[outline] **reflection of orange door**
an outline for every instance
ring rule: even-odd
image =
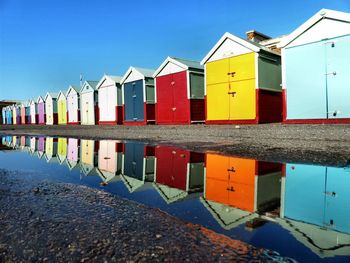
[[[254,211],[255,185],[256,161],[247,159],[223,156],[214,154],[206,154],[206,191],[205,195],[206,199],[232,206],[244,210],[252,212]]]

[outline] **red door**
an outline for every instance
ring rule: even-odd
[[[173,106],[174,111],[173,120],[174,123],[190,123],[190,113],[189,102],[187,96],[187,71],[177,73],[173,74],[173,102],[174,108]]]
[[[189,151],[179,149],[171,147],[157,147],[155,150],[155,155],[157,159],[156,164],[156,182],[170,187],[175,188],[186,191],[187,173],[187,165],[189,161],[190,153]]]
[[[176,124],[183,123],[181,124],[190,123],[190,113],[189,102],[187,98],[187,74],[186,70],[181,72],[167,75],[163,76],[157,77],[156,81],[157,89],[157,113],[156,118],[157,123]]]

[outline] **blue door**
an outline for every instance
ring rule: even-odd
[[[285,51],[286,82],[287,114],[287,119],[323,119],[327,118],[327,106],[325,72],[325,47],[323,41],[311,44],[288,48]]]
[[[337,38],[331,40],[327,40],[325,44],[326,50],[327,64],[326,68],[328,99],[328,118],[350,118],[350,60],[349,56],[350,50],[350,36],[345,36]]]
[[[12,124],[12,110],[10,109],[8,110],[7,111],[7,124]]]
[[[324,224],[328,227],[336,230],[342,232],[350,233],[350,195],[349,191],[350,181],[350,171],[348,168],[328,167],[327,170],[327,181],[325,194],[326,198],[326,208]]]
[[[127,176],[132,177],[141,181],[143,181],[144,161],[144,144],[140,143],[129,143],[125,144],[125,153],[124,170],[124,174]]]
[[[125,111],[125,115],[126,121],[144,121],[144,111],[143,90],[143,80],[139,80],[134,82],[126,83],[124,85],[124,91]]]
[[[284,214],[286,218],[292,219],[322,226],[324,221],[325,188],[326,168],[327,167],[297,164],[287,164],[286,167],[285,200],[284,205]]]

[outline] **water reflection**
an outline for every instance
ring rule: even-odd
[[[350,180],[350,171],[346,168],[328,167],[297,164],[287,164],[273,163],[212,153],[197,153],[175,147],[154,145],[137,142],[124,142],[116,140],[103,140],[99,141],[70,138],[4,136],[1,141],[4,148],[27,152],[39,158],[45,157],[47,164],[65,165],[72,171],[78,171],[85,178],[99,178],[99,184],[115,194],[158,208],[179,217],[205,226],[235,238],[257,245],[268,247],[292,257],[298,254],[300,259],[312,261],[324,259],[328,261],[335,256],[350,256],[350,204],[349,200]],[[288,245],[278,241],[288,240]],[[122,193],[121,184],[127,191]]]

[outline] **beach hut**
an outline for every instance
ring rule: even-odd
[[[7,107],[3,107],[2,110],[2,124],[6,124],[6,118],[7,120],[6,116],[6,113]]]
[[[99,119],[98,98],[98,92],[96,88],[98,81],[85,81],[80,91],[80,112],[81,124],[84,125],[93,125],[97,124]]]
[[[45,105],[46,121],[46,125],[54,125],[58,124],[58,120],[57,103],[57,99],[58,95],[59,94],[55,93],[48,92],[45,97]]]
[[[67,157],[67,138],[66,138],[60,137],[62,138],[58,138],[57,149],[57,155],[59,163],[62,164],[64,163]]]
[[[188,198],[191,194],[203,192],[204,176],[204,153],[197,153],[173,147],[163,146],[157,146],[155,149],[156,167],[154,187],[165,201],[169,204],[175,202]]]
[[[45,125],[46,123],[46,117],[45,102],[44,98],[41,96],[39,96],[37,100],[37,109],[38,121],[37,123],[41,125]]]
[[[60,91],[58,95],[57,102],[58,119],[58,123],[59,125],[63,125],[67,124],[67,101],[66,96],[64,92]]]
[[[349,172],[347,167],[331,167],[290,163],[285,166],[285,175],[282,179],[282,190],[280,216],[277,221],[281,226],[289,231],[296,239],[322,258],[340,255],[349,255],[350,235],[350,224],[349,220],[350,214],[350,205],[348,201],[348,186],[350,182]]]
[[[30,123],[33,124],[38,124],[38,116],[37,105],[36,101],[32,99],[30,102]]]
[[[31,124],[31,112],[30,105],[30,101],[28,101],[26,102],[25,111],[25,123],[27,124]]]
[[[12,122],[15,126],[17,123],[17,119],[16,115],[17,117],[16,105],[12,105],[11,107],[12,115]]]
[[[205,75],[206,123],[211,124],[231,124],[229,123],[251,124],[282,121],[281,59],[279,54],[262,45],[257,42],[243,39],[229,33],[225,33],[204,58],[200,63],[205,66]]]
[[[114,140],[103,140],[99,142],[98,161],[98,172],[104,184],[106,184],[113,180],[117,180],[122,172],[123,168],[123,144]]]
[[[36,137],[32,136],[31,138],[30,136],[30,147],[29,145],[30,149],[30,152],[33,156],[36,151],[37,151],[37,147],[38,139]]]
[[[278,163],[263,162],[252,159],[241,158],[208,153],[206,156],[206,171],[204,197],[207,200],[212,201],[237,208],[251,213],[256,212],[264,212],[272,206],[275,208],[279,206],[280,200],[281,185],[280,181],[282,174],[282,165]]]
[[[27,102],[24,102],[19,105],[20,109],[21,123],[22,124],[27,124],[26,121],[26,110]]]
[[[120,82],[122,78],[118,76],[112,76],[104,75],[97,85],[98,94],[99,116],[99,124],[122,124],[123,119],[122,108],[122,90]]]
[[[46,138],[44,137],[39,137],[37,140],[37,155],[40,160],[45,153]]]
[[[15,105],[16,117],[16,123],[17,125],[21,125],[22,124],[21,113],[21,104],[17,104]]]
[[[283,73],[284,115],[284,121],[288,123],[333,123],[350,122],[350,109],[349,105],[350,95],[350,91],[347,87],[350,80],[350,61],[346,55],[350,50],[350,13],[345,13],[326,9],[322,9],[312,17],[290,34],[279,44],[282,49]]]
[[[123,93],[123,100],[124,124],[140,124],[155,123],[155,101],[154,80],[153,78],[154,70],[140,68],[130,67],[124,76],[121,81]]]
[[[156,124],[189,124],[199,122],[204,122],[205,118],[204,89],[204,75],[203,67],[197,62],[176,58],[168,57],[154,73],[156,94]]]
[[[67,99],[67,123],[70,124],[79,124],[80,122],[80,99],[79,88],[71,85],[68,90],[66,95]]]
[[[12,112],[13,114],[11,106],[7,106],[6,115],[6,119],[7,119],[6,123],[10,125],[14,124],[13,123],[13,121]]]
[[[68,141],[67,160],[67,165],[70,170],[71,170],[78,167],[80,155],[79,157],[79,139],[73,138],[69,138]]]
[[[155,150],[154,146],[146,145],[143,143],[130,143],[132,142],[124,144],[124,164],[122,173],[121,178],[126,186],[130,192],[140,191],[142,189],[149,189],[145,186],[151,187],[151,183],[155,182],[154,181],[155,167]]]
[[[94,168],[98,166],[98,157],[99,143],[98,141],[90,140],[86,140],[82,139],[80,144],[81,144],[80,154],[81,156],[81,168],[83,172],[86,176],[90,175],[96,169]]]

